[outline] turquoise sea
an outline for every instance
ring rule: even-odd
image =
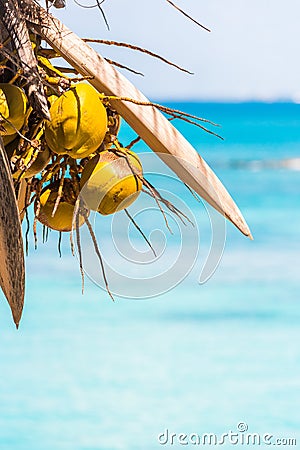
[[[254,103],[236,104],[174,103],[169,105],[203,117],[223,125],[216,130],[224,137],[224,142],[185,123],[177,123],[178,127],[216,172],[241,209],[252,231],[254,241],[245,238],[229,222],[226,227],[226,243],[222,259],[214,274],[203,284],[198,281],[211,241],[210,221],[203,204],[196,202],[186,188],[161,169],[163,176],[150,175],[151,180],[172,196],[176,196],[198,225],[194,228],[188,225],[182,235],[177,220],[169,218],[174,235],[168,233],[155,205],[136,217],[146,234],[150,237],[162,256],[150,264],[145,244],[134,230],[130,230],[134,251],[126,261],[113,247],[114,243],[126,253],[125,214],[112,224],[105,218],[97,221],[95,229],[105,260],[124,275],[121,279],[108,268],[107,272],[112,290],[123,295],[112,302],[106,293],[87,278],[83,297],[77,258],[70,255],[68,236],[62,240],[62,258],[58,256],[56,234],[51,232],[48,243],[40,243],[37,251],[33,249],[31,232],[27,271],[26,303],[20,328],[15,331],[8,307],[2,295],[0,306],[0,450],[156,450],[162,448],[198,448],[190,434],[213,433],[220,438],[223,433],[237,433],[231,445],[228,440],[219,448],[244,448],[242,438],[247,433],[270,434],[269,445],[282,446],[300,448],[300,167],[294,162],[287,164],[286,160],[300,157],[300,105],[284,103],[266,104]],[[99,270],[87,237],[83,235],[84,255],[90,276],[97,278]],[[224,223],[211,212],[213,226],[216,230],[216,256],[222,256]],[[140,274],[147,279],[147,288],[154,297],[140,300],[143,284]],[[125,126],[121,135],[124,145],[133,136]],[[134,254],[145,256],[143,264],[132,264]],[[179,433],[187,434],[186,445],[179,443]],[[178,257],[181,242],[185,251]],[[137,145],[136,151],[145,151],[145,147]],[[162,272],[168,273],[161,279],[156,277]]]

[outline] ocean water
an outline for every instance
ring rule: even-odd
[[[144,196],[137,201],[146,210],[130,209],[157,250],[156,263],[145,243],[121,213],[112,223],[109,218],[93,218],[94,229],[106,264],[110,287],[117,295],[114,303],[101,287],[101,275],[88,234],[82,230],[83,255],[87,273],[83,297],[77,257],[71,257],[67,235],[62,240],[62,258],[58,256],[56,234],[51,232],[48,243],[40,242],[37,251],[33,249],[31,232],[27,271],[26,303],[20,329],[14,330],[6,300],[1,295],[0,312],[0,450],[123,450],[197,447],[190,434],[214,433],[220,439],[222,433],[238,433],[231,445],[228,440],[219,448],[244,448],[242,437],[249,433],[270,434],[270,444],[275,445],[277,439],[297,439],[296,449],[300,444],[300,182],[300,173],[296,165],[288,167],[284,162],[288,159],[300,157],[300,106],[295,104],[174,104],[173,107],[204,117],[222,125],[217,131],[225,138],[224,142],[184,123],[177,123],[178,127],[213,168],[238,204],[250,226],[255,241],[244,238],[229,222],[225,227],[224,221],[193,198],[189,192],[140,145],[136,147],[149,166],[149,179],[190,216],[195,225],[184,226],[176,218],[168,216],[173,235],[168,232],[155,204]],[[132,136],[125,126],[122,131],[122,142],[127,143]],[[186,434],[186,445],[179,444],[179,433]],[[205,273],[207,281],[199,284]],[[214,252],[209,251],[212,240]]]

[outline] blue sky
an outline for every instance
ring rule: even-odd
[[[162,55],[195,73],[192,77],[151,58],[126,49],[120,49],[99,45],[95,47],[103,55],[143,72],[145,77],[136,76],[123,72],[129,78],[149,97],[159,99],[216,100],[226,101],[261,100],[270,101],[288,99],[300,101],[300,29],[299,25],[300,7],[298,0],[253,0],[249,1],[233,0],[176,0],[176,3],[212,30],[209,34],[195,25],[173,9],[165,0],[106,0],[103,6],[112,30],[107,30],[98,9],[83,9],[75,5],[73,0],[67,0],[67,8],[63,11],[53,10],[66,24],[81,36],[123,41],[143,46]],[[92,5],[95,0],[80,0],[85,5]]]

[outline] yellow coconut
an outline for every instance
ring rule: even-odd
[[[40,172],[46,167],[50,160],[51,154],[49,148],[43,140],[44,131],[44,127],[42,127],[37,134],[35,140],[36,146],[30,146],[25,155],[20,159],[16,163],[18,168],[12,175],[14,179],[30,178],[34,176]],[[31,164],[32,158],[34,160]]]
[[[76,195],[73,189],[71,179],[66,178],[64,181],[63,194],[54,216],[52,217],[53,210],[58,194],[59,182],[55,182],[50,184],[45,188],[43,190],[40,197],[40,210],[38,213],[37,202],[35,202],[34,208],[37,215],[37,219],[43,224],[52,229],[63,232],[71,231],[72,227],[73,217],[76,199]],[[79,218],[79,227],[84,223],[84,217],[80,215]]]
[[[50,110],[51,121],[46,123],[45,136],[47,143],[52,151],[59,154],[66,154],[74,158],[83,158],[88,156],[96,150],[102,143],[107,130],[107,117],[106,110],[97,92],[91,85],[84,83],[78,83],[63,94],[56,100],[52,104]]]
[[[15,140],[18,136],[18,134],[16,133],[9,135],[3,135],[2,137],[4,145],[6,146]]]
[[[88,208],[99,212],[104,215],[112,214],[129,206],[136,200],[142,188],[142,182],[139,176],[142,176],[142,165],[137,155],[133,152],[126,149],[122,149],[126,153],[126,157],[108,150],[102,152],[91,159],[84,168],[81,179],[81,195]]]
[[[55,94],[52,94],[48,96],[47,99],[49,103],[50,107],[51,107],[54,102],[59,98],[59,96]]]
[[[20,130],[23,126],[26,114],[27,100],[26,96],[22,90],[19,87],[5,83],[0,83],[0,134],[3,136],[8,135],[12,135],[16,133],[16,129]]]
[[[48,147],[45,148],[41,151],[39,151],[34,162],[30,166],[30,163],[37,149],[33,147],[30,147],[26,154],[22,159],[22,162],[19,169],[12,175],[14,179],[30,178],[36,175],[40,172],[46,167],[50,160],[51,155],[50,151]],[[31,166],[26,169],[26,167]]]
[[[18,134],[16,132],[16,134],[8,136],[8,135],[2,137],[5,147],[6,152],[9,159],[11,159],[15,154],[19,144],[20,140],[20,138]]]

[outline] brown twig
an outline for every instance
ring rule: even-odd
[[[99,39],[83,38],[84,43],[85,42],[90,42],[116,46],[128,48],[137,51],[144,53],[152,57],[156,58],[165,63],[176,68],[181,71],[182,71],[191,75],[193,75],[193,72],[188,71],[190,70],[185,69],[178,65],[155,53],[151,51],[138,46],[126,43],[114,41],[105,40]]]
[[[168,3],[182,14],[197,25],[204,29],[205,30],[209,32],[211,32],[211,30],[203,25],[197,21],[192,17],[185,12],[185,11],[180,8],[174,3],[170,0],[166,0]]]
[[[183,219],[183,217],[193,226],[194,226],[193,222],[189,219],[187,215],[186,215],[179,209],[169,201],[163,197],[155,187],[147,180],[143,177],[142,180],[144,185],[154,194],[157,199],[161,202],[173,213],[181,220],[184,225],[186,225]]]
[[[110,290],[108,282],[105,271],[105,269],[103,261],[98,245],[97,240],[91,225],[88,219],[87,212],[83,209],[82,213],[89,231],[91,237],[93,242],[95,251],[100,263],[103,278],[106,288],[107,291],[112,300],[114,301],[114,298]]]
[[[142,193],[143,192],[152,197],[155,201],[159,209],[163,216],[165,223],[166,226],[170,233],[173,234],[172,230],[169,225],[165,212],[162,207],[157,197],[154,192],[153,192],[151,188],[148,188],[148,190],[144,189],[142,189]]]
[[[62,232],[59,232],[58,245],[58,250],[60,258],[62,257],[61,248],[62,236]]]
[[[92,9],[97,7],[100,11],[105,23],[108,30],[110,30],[109,24],[106,17],[104,12],[101,6],[102,2],[103,4],[105,0],[99,1],[100,0],[96,0],[96,4],[92,5],[82,5],[78,0],[74,0],[75,3],[79,6],[86,9]]]
[[[124,209],[125,212],[127,216],[132,223],[142,236],[152,251],[155,257],[157,257],[157,255],[155,251],[150,242],[144,233],[134,219],[130,214],[127,209]]]
[[[104,100],[121,101],[127,101],[134,104],[142,106],[154,107],[164,113],[172,116],[171,120],[178,119],[182,120],[186,122],[194,125],[200,128],[204,131],[217,137],[222,140],[224,140],[224,138],[216,133],[212,131],[198,123],[196,121],[207,123],[213,126],[219,127],[219,125],[207,119],[201,118],[197,116],[175,109],[151,102],[145,102],[136,100],[128,97],[124,97],[108,96],[103,95],[101,98]]]
[[[200,203],[201,201],[201,197],[192,189],[185,183],[184,184],[185,186],[196,200]]]
[[[125,147],[129,150],[142,139],[140,138],[142,137],[138,136],[130,142],[130,143]]]
[[[82,295],[84,292],[84,273],[82,256],[81,245],[80,235],[79,226],[80,205],[80,204],[79,200],[76,202],[74,214],[75,216],[75,222],[76,240],[78,249],[79,259],[79,263],[81,276],[82,284]]]
[[[65,160],[65,164],[62,165],[61,172],[60,180],[58,190],[56,199],[52,212],[51,216],[54,217],[60,203],[61,199],[63,195],[63,191],[65,175],[67,168],[66,162]]]
[[[120,63],[110,59],[106,58],[103,58],[110,64],[115,66],[126,70],[137,75],[144,76],[144,74],[133,69]]]

